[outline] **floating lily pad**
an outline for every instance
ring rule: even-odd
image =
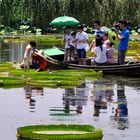
[[[63,125],[43,125],[27,126],[21,127],[17,129],[17,137],[20,138],[30,139],[37,140],[70,140],[88,140],[92,139],[92,140],[96,139],[101,140],[102,136],[103,136],[102,131],[101,129],[97,129],[92,126],[88,125],[65,125],[61,124]]]

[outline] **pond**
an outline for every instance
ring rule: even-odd
[[[27,46],[28,42],[11,42],[13,43],[9,42],[0,42],[0,62],[10,62],[8,61],[12,62],[16,62],[15,61],[19,63],[20,63],[22,62],[25,48]],[[52,47],[52,45],[46,46],[42,44],[37,43],[37,49],[43,49],[47,47]]]
[[[103,140],[139,140],[140,136],[139,130],[140,126],[140,116],[139,118],[140,111],[139,107],[140,101],[140,79],[128,78],[106,76],[95,80],[85,80],[84,83],[77,87],[64,89],[60,88],[44,88],[27,86],[19,88],[0,88],[0,138],[3,140],[16,140],[16,128],[27,125],[44,124],[87,124],[92,125],[98,128],[103,128]]]

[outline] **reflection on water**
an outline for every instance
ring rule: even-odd
[[[16,62],[20,63],[22,62],[25,48],[28,43],[29,42],[12,42],[14,43],[8,42],[0,42],[0,62],[6,62],[8,61],[13,62],[17,61]],[[47,47],[43,45],[38,43],[37,45],[37,49],[43,49]]]
[[[43,88],[41,87],[33,87],[29,85],[27,85],[24,87],[25,93],[25,98],[27,102],[29,105],[30,112],[35,112],[35,107],[36,101],[35,97],[36,99],[36,95],[43,96],[44,92],[43,94]]]
[[[126,98],[124,85],[121,84],[120,86],[118,82],[117,95],[117,100],[116,105],[117,103],[117,108],[115,110],[115,115],[110,117],[113,119],[111,120],[115,120],[117,123],[118,130],[119,129],[123,130],[127,128],[128,128],[129,124],[128,117],[128,113],[127,100]]]
[[[100,113],[100,110],[107,110],[108,104],[111,103],[116,105],[114,109],[114,107],[112,107],[112,115],[110,116],[111,120],[111,121],[115,121],[117,123],[116,126],[119,129],[123,130],[127,128],[128,128],[129,124],[128,116],[128,112],[127,101],[125,93],[125,86],[126,82],[119,80],[118,79],[115,83],[112,81],[107,81],[107,79],[104,83],[103,78],[102,80],[98,80],[94,81],[93,88],[94,86],[94,112],[93,116],[98,117],[99,117]],[[115,85],[117,89],[116,98],[114,98],[114,89]]]
[[[63,95],[63,99],[64,103],[63,101],[65,113],[70,113],[70,106],[75,107],[75,111],[77,114],[81,114],[82,112],[83,106],[85,106],[87,101],[87,94],[85,86],[85,83],[83,83],[83,84],[75,88],[65,89],[65,93]]]
[[[74,88],[70,88],[64,89],[64,92],[62,97],[63,103],[63,107],[55,107],[57,106],[51,107],[50,112],[51,112],[50,115],[53,116],[61,116],[59,115],[63,116],[61,115],[69,116],[73,116],[77,114],[81,114],[83,109],[83,106],[85,106],[88,99],[87,96],[86,88],[85,87],[85,83],[83,83],[83,84],[79,86]]]
[[[92,125],[98,128],[103,128],[103,140],[133,140],[131,139],[139,140],[140,135],[139,132],[140,123],[139,113],[140,115],[139,106],[140,102],[139,85],[140,79],[125,78],[113,77],[115,78],[108,77],[104,77],[97,80],[87,80],[81,85],[77,87],[64,89],[56,88],[58,89],[45,88],[41,88],[26,86],[24,88],[8,89],[4,89],[0,88],[0,126],[0,137],[5,140],[16,140],[15,132],[18,127],[26,125],[47,124],[87,124]]]
[[[94,90],[94,94],[93,95],[92,100],[94,103],[94,112],[93,116],[99,117],[100,111],[101,110],[106,110],[107,108],[107,103],[108,103],[113,101],[112,97],[114,94],[113,88],[114,84],[112,83],[105,83],[104,81],[96,80],[98,81],[94,81],[93,86]]]
[[[22,62],[24,50],[27,44],[27,43],[20,42],[12,43],[6,43],[2,42],[0,46],[0,62],[10,61],[14,62],[14,61],[18,62]]]

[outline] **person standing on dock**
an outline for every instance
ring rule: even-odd
[[[128,48],[129,36],[129,30],[125,27],[127,27],[127,21],[125,20],[120,20],[119,22],[119,26],[117,27],[120,27],[115,29],[117,39],[119,40],[118,49],[118,63],[121,64],[125,64],[125,58],[126,52]]]

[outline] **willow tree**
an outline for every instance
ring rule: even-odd
[[[124,0],[125,2],[124,6],[123,4],[123,9],[125,9],[125,11],[123,11],[123,13],[124,17],[128,19],[130,21],[135,25],[138,25],[140,22],[140,0],[134,0],[130,2],[129,0]]]
[[[11,10],[12,12],[13,2],[15,1],[11,0],[2,0],[1,3],[1,15],[3,18],[3,24],[6,25],[10,26],[10,22],[11,22],[13,16],[12,15]]]
[[[30,20],[31,27],[32,26],[37,26],[35,27],[45,28],[46,25],[53,19],[59,16],[66,15],[68,15],[74,17],[80,21],[81,22],[91,26],[93,24],[93,20],[98,19],[105,25],[109,26],[114,20],[117,21],[122,18],[125,18],[132,22],[134,25],[138,25],[140,20],[140,0],[0,0],[0,24],[4,24],[6,26],[13,26],[20,23],[22,20],[26,19]]]

